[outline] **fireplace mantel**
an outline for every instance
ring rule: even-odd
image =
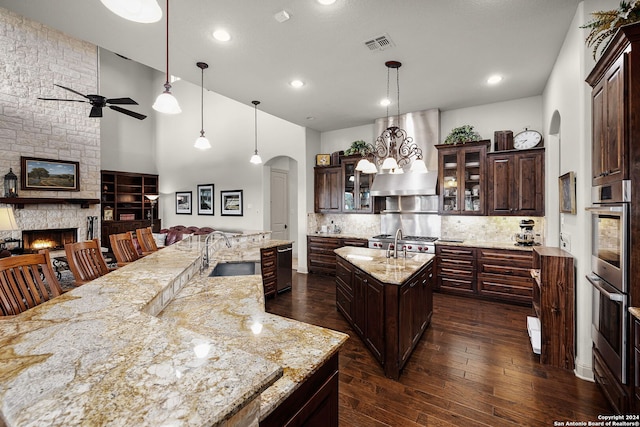
[[[8,204],[12,204],[16,209],[20,209],[24,208],[24,205],[31,204],[77,204],[84,209],[89,208],[91,205],[100,204],[100,199],[78,198],[46,198],[26,197],[8,198],[4,198],[0,198],[0,203]]]

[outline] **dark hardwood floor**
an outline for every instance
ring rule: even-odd
[[[335,308],[335,277],[298,274],[294,272],[293,290],[267,300],[266,307],[268,312],[347,333],[351,336],[340,352],[339,414],[341,427],[412,426],[553,426],[555,421],[597,421],[598,414],[610,414],[611,410],[594,383],[579,379],[570,371],[541,365],[537,356],[532,353],[526,328],[526,316],[530,314],[530,308],[434,293],[434,312],[432,322],[420,341],[398,381],[385,378],[382,369]]]

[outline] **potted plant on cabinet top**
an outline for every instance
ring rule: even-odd
[[[471,142],[480,141],[481,139],[480,135],[475,131],[473,126],[469,125],[462,125],[464,126],[457,127],[451,130],[451,131],[444,141],[444,144],[449,144],[453,145],[458,144],[463,144],[467,142]]]
[[[352,143],[350,147],[344,151],[344,155],[347,156],[352,155],[359,154],[364,157],[372,152],[372,148],[371,145],[362,140],[357,140]]]
[[[636,22],[640,21],[640,0],[626,1],[622,0],[617,10],[602,11],[592,12],[593,19],[589,22],[579,28],[585,28],[590,30],[585,42],[589,47],[593,46],[592,56],[595,61],[598,49],[606,40],[604,47],[606,47],[611,37],[615,34],[619,27]]]

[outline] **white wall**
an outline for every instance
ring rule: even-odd
[[[104,109],[104,117],[100,119],[101,141],[101,169],[157,174],[155,143],[154,135],[156,114],[151,107],[155,99],[156,90],[159,94],[162,87],[153,86],[154,78],[161,74],[155,70],[133,61],[121,57],[105,49],[99,49],[100,68],[99,77],[100,94],[109,98],[131,97],[140,105],[119,105],[119,106],[148,116],[142,121],[109,109]]]
[[[343,151],[347,149],[351,146],[351,143],[357,140],[362,140],[370,144],[374,144],[376,136],[374,135],[375,129],[373,122],[372,124],[332,131],[322,132],[320,136],[320,151],[314,154],[325,153],[332,153],[338,151]]]
[[[172,92],[179,101],[183,113],[173,116],[156,113],[155,144],[157,152],[157,167],[160,178],[160,205],[159,213],[164,227],[181,224],[186,225],[207,226],[227,230],[267,230],[269,195],[267,166],[252,165],[249,160],[254,150],[254,108],[249,99],[245,105],[205,89],[204,96],[204,130],[213,147],[209,150],[201,151],[192,146],[200,131],[200,104],[201,87],[182,80],[173,84]],[[308,192],[306,179],[300,179],[300,171],[308,167],[305,149],[306,129],[263,112],[258,109],[258,149],[265,165],[274,157],[286,156],[297,162],[298,174],[293,174],[295,191],[302,193]],[[176,215],[175,210],[175,191],[192,191],[195,201],[197,185],[214,183],[214,216],[197,216],[197,206],[193,206],[191,215]],[[220,191],[243,190],[244,216],[220,216]],[[299,203],[296,208],[297,224],[304,224],[306,210],[299,211]],[[153,87],[162,88],[163,77],[158,74]],[[301,239],[297,230],[292,230],[292,240]],[[269,100],[260,100],[266,104]]]

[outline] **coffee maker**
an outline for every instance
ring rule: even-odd
[[[533,231],[535,221],[531,219],[522,219],[519,224],[521,231],[515,234],[515,240],[517,245],[530,246],[535,244],[535,235]]]

